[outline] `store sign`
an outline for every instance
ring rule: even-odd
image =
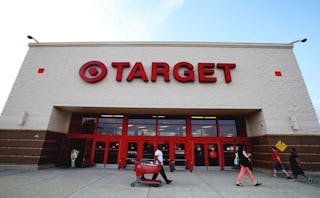
[[[214,83],[218,81],[217,77],[213,74],[218,70],[224,73],[224,81],[229,84],[232,80],[231,71],[236,68],[236,64],[232,63],[199,63],[195,66],[188,62],[178,62],[172,68],[167,62],[152,62],[151,67],[151,74],[147,74],[142,63],[143,62],[135,62],[133,65],[129,62],[112,62],[111,64],[112,68],[116,70],[116,74],[115,79],[120,82],[124,79],[129,82],[135,79],[139,79],[145,82],[150,82],[148,81],[156,82],[160,76],[166,82],[170,82],[170,72],[172,72],[173,77],[176,81],[184,83],[191,82],[197,80],[201,83]],[[81,66],[79,72],[79,76],[85,81],[89,83],[95,83],[105,78],[108,70],[105,64],[99,61],[89,61]],[[195,72],[199,73],[198,74],[198,79],[195,79]],[[129,71],[128,75],[124,76],[124,71]],[[171,67],[173,71],[170,71]]]

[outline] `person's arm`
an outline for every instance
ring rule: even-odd
[[[157,155],[155,155],[155,161],[159,163],[160,163],[160,162]]]
[[[301,162],[299,158],[297,156],[295,159],[296,161],[298,166],[301,167]]]
[[[280,156],[278,156],[275,158],[279,161],[278,162],[282,164],[282,162]]]
[[[251,153],[246,153],[245,149],[244,151],[243,149],[243,155],[247,158],[249,158],[251,155]]]

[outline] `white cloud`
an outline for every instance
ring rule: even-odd
[[[0,47],[1,60],[0,85],[0,112],[2,110],[28,48],[27,43],[32,41],[28,40],[26,36],[30,34],[41,42],[88,41],[145,40],[153,40],[152,33],[157,30],[158,26],[165,22],[173,11],[184,3],[184,0],[66,0],[57,0],[53,1],[37,0],[11,0],[9,1],[1,1],[0,6],[0,36],[2,40]]]

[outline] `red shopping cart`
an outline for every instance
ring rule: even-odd
[[[158,164],[155,164],[154,161],[148,160],[150,161],[136,161],[135,163],[135,167],[136,179],[135,181],[131,183],[131,187],[135,187],[136,183],[149,184],[154,186],[158,186],[162,183],[161,182],[160,180],[156,180],[150,179],[145,178],[145,174],[150,174],[159,173],[161,168],[162,167]]]

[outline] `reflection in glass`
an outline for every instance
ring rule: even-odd
[[[97,133],[103,135],[121,135],[122,133],[122,118],[99,118],[99,121],[97,129]]]
[[[216,120],[200,120],[192,119],[192,136],[196,137],[203,136],[217,136],[217,133]]]
[[[234,120],[219,120],[219,126],[220,132],[220,136],[229,137],[236,137],[237,135],[236,121]]]
[[[204,148],[204,144],[195,144],[194,147],[195,166],[204,166],[205,164]]]
[[[159,119],[158,122],[158,130],[159,136],[185,136],[186,134],[186,128],[185,126],[186,124],[184,119]]]
[[[177,143],[176,145],[175,143],[175,149],[174,147],[175,153],[175,165],[180,166],[185,165],[185,144],[181,144]]]
[[[127,164],[134,164],[135,159],[136,161],[137,155],[137,149],[138,145],[137,147],[138,144],[135,142],[128,142],[127,156],[126,160]]]
[[[224,144],[223,146],[224,150],[224,154],[225,166],[233,166],[234,164],[234,160],[233,162],[235,152],[235,148],[233,144]]]
[[[154,158],[154,145],[151,143],[145,142],[143,145],[143,157],[142,155],[143,160],[153,160]]]
[[[128,128],[128,135],[131,136],[155,136],[156,134],[156,132],[155,127],[156,123],[155,119],[129,119]]]
[[[217,144],[208,144],[208,148],[209,162],[209,166],[219,166],[219,159],[218,152],[218,148]]]
[[[96,142],[95,156],[94,161],[96,163],[103,163],[104,161],[105,146],[105,142]]]
[[[117,142],[111,142],[109,143],[108,154],[108,164],[117,164],[118,153],[119,149],[119,143]]]
[[[82,118],[81,129],[81,133],[90,134],[94,134],[95,130],[96,122],[97,119],[93,117],[84,117]]]

